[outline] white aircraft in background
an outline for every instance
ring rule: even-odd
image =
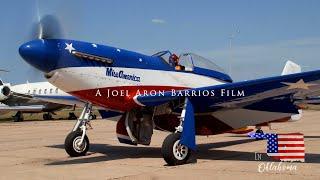
[[[83,107],[84,105],[83,101],[67,93],[47,82],[23,83],[25,84],[12,85],[9,83],[3,83],[0,79],[0,102],[5,105],[0,106],[0,115],[10,111],[17,111],[16,115],[12,117],[14,121],[23,121],[23,113],[40,113],[44,112],[43,117],[44,120],[48,120],[53,119],[52,114],[57,111],[67,108],[74,110],[77,107]],[[106,113],[103,108],[95,107],[99,110],[100,114],[103,113],[105,118],[109,115],[114,113],[110,112]],[[78,119],[73,112],[70,112],[68,119]],[[91,119],[95,119],[97,115],[91,114]],[[113,114],[116,115],[116,113]]]

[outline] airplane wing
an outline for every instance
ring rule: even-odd
[[[275,100],[279,100],[284,97],[297,98],[320,90],[320,70],[318,71],[313,71],[279,76],[268,78],[238,82],[212,86],[176,91],[169,91],[162,94],[158,93],[157,95],[142,95],[134,97],[136,103],[141,106],[157,106],[172,100],[178,99],[180,97],[188,97],[193,104],[201,111],[206,111],[210,109],[214,110],[219,107],[226,108],[230,108],[247,106],[262,100],[272,99]],[[211,95],[213,91],[215,95]]]
[[[33,97],[36,99],[46,102],[49,102],[59,104],[71,105],[71,106],[75,105],[79,107],[81,107],[85,105],[85,102],[73,96],[69,95],[61,95],[57,96],[49,95],[51,96],[45,95],[34,95]]]
[[[44,101],[59,104],[72,105],[76,105],[77,107],[81,107],[85,106],[85,101],[83,101],[74,96],[70,95],[60,96],[53,96],[39,95],[35,95],[34,98]],[[123,113],[115,111],[110,110],[103,107],[98,106],[94,105],[93,108],[98,110],[98,111],[103,119],[116,117],[122,115]]]
[[[45,95],[34,95],[33,97],[36,99],[46,102],[49,102],[59,104],[69,105],[71,106],[76,105],[77,107],[81,107],[85,106],[85,101],[83,101],[76,97],[71,95],[63,95],[55,96],[49,95],[51,96]],[[100,106],[94,105],[94,109],[96,109],[104,111],[112,111],[110,110]]]
[[[157,106],[165,103],[183,98],[187,100],[186,106],[192,106],[192,115],[204,113],[209,114],[231,129],[238,129],[247,126],[256,125],[281,119],[290,117],[291,115],[299,113],[294,101],[310,93],[319,91],[320,87],[320,70],[317,71],[313,71],[286,75],[247,81],[197,88],[175,91],[169,91],[155,95],[138,95],[134,97],[136,104],[143,106]],[[189,139],[189,142],[184,144],[194,150],[194,143],[189,136],[196,133],[192,132],[194,124],[189,121],[194,121],[194,117],[189,115],[184,117],[183,130],[181,140]]]
[[[28,106],[0,106],[0,112],[3,111],[16,111],[31,112],[41,112],[43,110],[44,106],[42,105],[32,105]]]

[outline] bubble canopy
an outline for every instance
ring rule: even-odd
[[[223,81],[232,82],[232,80],[228,74],[220,67],[217,65],[212,61],[203,57],[193,53],[182,53],[179,57],[179,64],[183,66],[186,72],[192,72],[198,74],[205,75],[223,80]],[[156,57],[158,57],[164,61],[171,66],[173,66],[172,62],[170,62],[170,56],[173,54],[169,51],[161,51],[151,56]]]

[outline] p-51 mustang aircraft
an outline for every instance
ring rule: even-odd
[[[177,57],[169,51],[162,51],[151,56],[113,47],[98,44],[65,39],[57,39],[43,31],[40,37],[24,44],[18,49],[22,58],[31,65],[44,72],[45,76],[49,82],[68,93],[73,95],[87,102],[79,119],[65,140],[65,150],[71,156],[80,156],[85,155],[89,148],[89,140],[87,136],[87,125],[92,105],[97,105],[109,109],[125,113],[117,123],[116,132],[120,143],[150,145],[153,129],[171,132],[164,141],[162,147],[162,156],[169,165],[178,165],[186,163],[191,154],[196,148],[195,135],[212,135],[229,132],[249,126],[257,126],[272,122],[284,122],[289,120],[291,115],[298,114],[298,108],[295,104],[295,99],[304,97],[320,90],[320,70],[239,82],[233,82],[230,76],[211,61],[193,53],[185,53]]]

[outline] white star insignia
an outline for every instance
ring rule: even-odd
[[[318,84],[314,84],[308,83],[310,84],[305,83],[303,79],[301,79],[295,83],[282,82],[282,84],[288,85],[289,87],[288,86],[287,90],[294,89],[303,89],[308,90],[310,85],[311,86],[317,85]]]
[[[93,47],[97,48],[97,44],[92,44]]]
[[[117,52],[121,52],[121,50],[119,49],[117,49]]]
[[[68,44],[69,43],[64,43],[66,44],[66,48],[65,49],[69,51],[70,54],[74,49],[75,51],[75,48],[73,48],[72,43]]]

